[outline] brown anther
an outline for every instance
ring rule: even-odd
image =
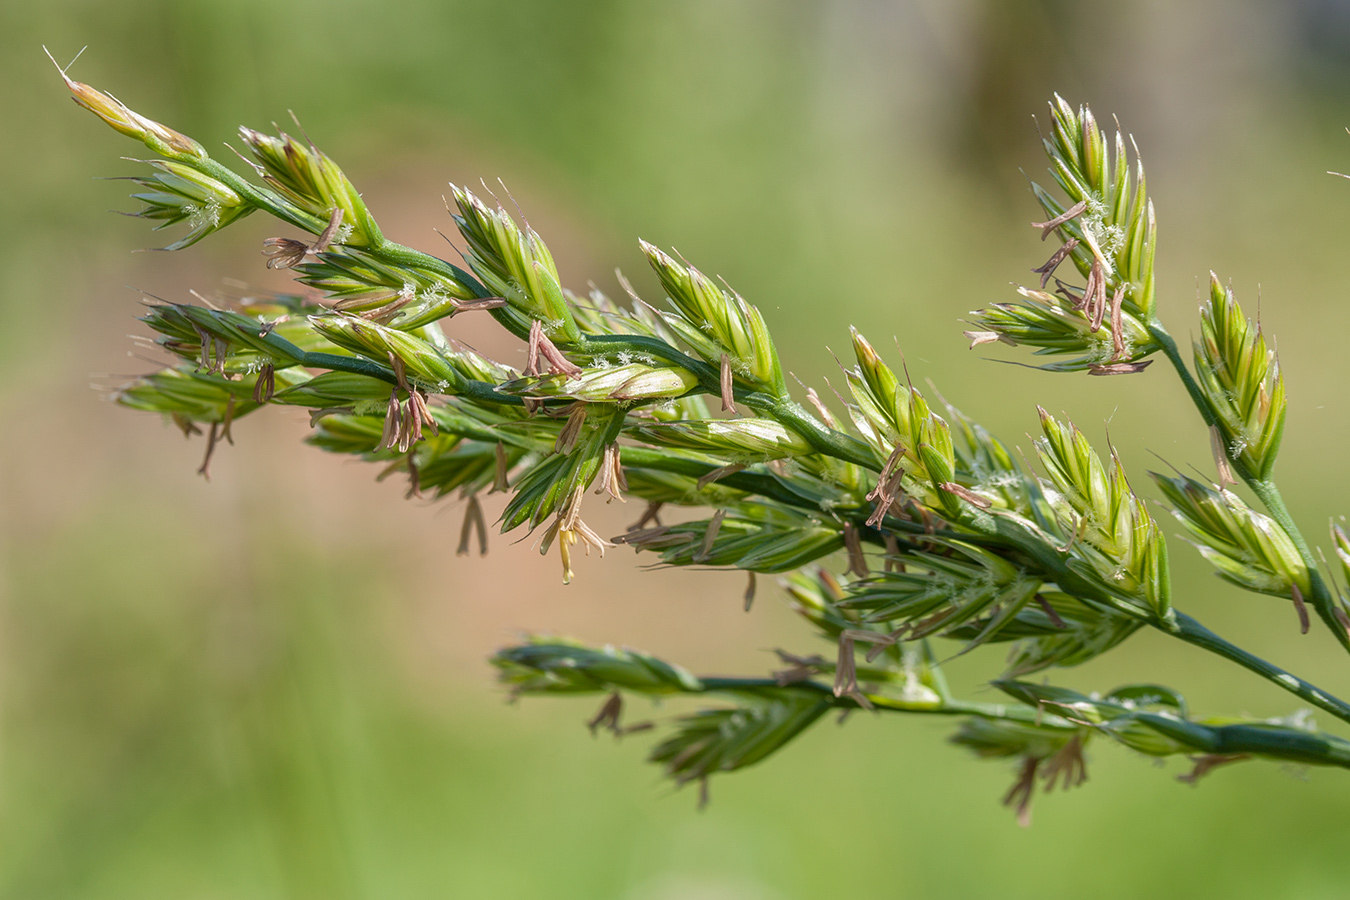
[[[1037,593],[1034,598],[1035,601],[1046,614],[1057,628],[1064,629],[1068,628],[1067,624],[1049,602],[1042,594]]]
[[[1340,604],[1335,604],[1332,609],[1335,617],[1344,630],[1350,635],[1350,617]]]
[[[475,532],[477,533],[479,552],[480,556],[486,556],[488,551],[488,540],[486,523],[481,506],[475,494],[470,494],[467,498],[464,516],[461,528],[460,539],[456,554],[461,557],[470,554],[471,540]]]
[[[341,414],[349,415],[354,414],[354,407],[350,406],[340,406],[336,407],[327,407],[311,411],[309,415],[309,424],[311,428],[314,428],[320,420],[330,415]]]
[[[531,375],[542,374],[539,364],[540,357],[549,363],[553,373],[571,376],[579,375],[583,370],[569,360],[565,356],[547,336],[544,332],[542,323],[538,320],[534,320],[531,325],[527,361],[526,374]]]
[[[887,532],[884,536],[886,554],[884,562],[884,571],[889,572],[896,571],[905,572],[904,560],[900,558],[900,549],[898,540],[894,534]]]
[[[626,502],[622,492],[628,488],[621,463],[620,449],[617,443],[607,444],[602,453],[601,465],[596,478],[597,487],[594,494],[608,493],[610,500],[617,499],[621,502]]]
[[[1104,319],[1106,306],[1104,272],[1099,260],[1094,257],[1084,291],[1083,302],[1083,310],[1089,321],[1089,328],[1092,333],[1096,333],[1100,329]]]
[[[713,469],[696,480],[696,486],[701,490],[710,484],[720,480],[726,476],[740,472],[746,468],[745,464],[737,463],[733,463]]]
[[[627,529],[630,532],[642,531],[649,523],[655,523],[660,526],[659,514],[664,504],[658,501],[650,501],[644,510],[638,521]]]
[[[1110,362],[1119,362],[1125,355],[1126,351],[1124,340],[1123,300],[1126,292],[1126,284],[1121,284],[1113,294],[1110,305],[1111,331],[1113,346],[1113,355]]]
[[[1031,807],[1034,791],[1039,760],[1033,756],[1025,756],[1016,781],[1003,799],[1003,805],[1015,808],[1017,815],[1017,822],[1022,827],[1029,827],[1031,823]]]
[[[1152,364],[1153,360],[1141,360],[1143,361],[1125,363],[1125,362],[1102,365],[1092,364],[1088,366],[1089,374],[1097,376],[1106,376],[1128,374],[1134,374],[1142,371]]]
[[[945,482],[940,485],[941,489],[981,509],[987,509],[992,507],[993,503],[990,499],[974,492],[955,482]]]
[[[1310,628],[1310,620],[1308,611],[1301,592],[1297,584],[1291,584],[1291,590],[1293,603],[1297,611],[1300,623],[1301,634],[1307,634]]]
[[[725,353],[721,355],[720,368],[720,380],[721,410],[735,412],[734,397],[733,372],[730,357]]]
[[[809,680],[821,671],[827,664],[826,660],[818,655],[803,657],[795,655],[781,649],[774,651],[784,663],[788,664],[787,668],[775,671],[772,674],[777,684],[781,687]]]
[[[566,423],[559,433],[554,446],[554,453],[570,454],[579,439],[587,414],[587,405],[579,401],[570,406]]]
[[[539,354],[539,343],[543,336],[542,325],[539,320],[532,320],[527,345],[527,359],[524,374],[528,376],[536,376],[541,373],[538,364]]]
[[[993,331],[963,331],[963,335],[971,341],[969,349],[973,349],[978,346],[990,343],[1001,342],[1012,346],[1016,346],[1016,342],[1002,333]]]
[[[857,631],[849,629],[841,632],[838,641],[838,653],[833,693],[837,697],[848,696],[861,706],[870,710],[874,708],[873,704],[862,692],[858,684],[856,675],[855,642],[860,636],[873,637],[881,637],[870,632]]]
[[[826,425],[831,428],[838,429],[838,422],[827,407],[823,403],[817,393],[813,388],[808,388],[806,397]]]
[[[743,594],[743,607],[745,612],[750,612],[755,598],[757,583],[756,576],[753,571],[748,571],[748,582],[745,590]]]
[[[907,623],[901,626],[884,636],[880,636],[881,639],[874,641],[872,646],[865,655],[866,662],[871,663],[887,649],[898,643],[911,626]]]
[[[271,400],[275,391],[275,369],[271,363],[267,363],[260,370],[257,376],[252,397],[255,403],[265,403]]]
[[[1225,488],[1229,485],[1236,484],[1236,480],[1232,469],[1223,437],[1217,425],[1211,425],[1209,429],[1211,449],[1221,488]]]
[[[391,448],[397,444],[400,430],[399,424],[402,415],[398,397],[398,388],[391,388],[391,393],[388,401],[381,439],[378,449]]]
[[[182,432],[185,438],[189,438],[194,435],[201,434],[201,430],[193,421],[183,414],[179,412],[172,412],[171,417],[173,422]]]
[[[614,691],[608,697],[594,717],[587,721],[586,725],[593,736],[602,728],[610,731],[618,737],[621,733],[619,724],[623,706],[622,696],[618,691]]]
[[[717,509],[713,514],[706,529],[701,547],[691,559],[695,562],[705,562],[710,556],[722,523],[726,515],[725,509]]]
[[[452,315],[464,312],[495,309],[506,306],[508,302],[504,297],[488,297],[465,301],[455,299],[451,302],[454,310]]]
[[[415,388],[410,392],[409,397],[410,410],[419,423],[419,438],[421,426],[429,429],[434,436],[439,436],[439,428],[434,418],[431,414],[427,400],[427,395],[419,389]]]
[[[263,254],[266,258],[266,266],[270,269],[290,269],[302,262],[309,251],[309,245],[301,241],[290,238],[280,237],[271,237],[263,240]]]
[[[210,463],[217,443],[219,432],[219,423],[212,422],[207,435],[207,442],[203,460],[197,472],[200,475],[208,481],[210,480]]]
[[[390,351],[386,354],[397,383],[397,387],[405,391],[410,391],[410,387],[406,375],[406,367],[402,358]]]
[[[343,219],[344,212],[343,208],[339,206],[332,211],[328,224],[318,237],[310,252],[316,254],[321,253],[327,250],[338,233]]]
[[[847,571],[859,578],[866,578],[870,576],[870,570],[862,546],[861,537],[857,528],[850,521],[843,524],[842,532],[849,563]]]
[[[1030,271],[1041,275],[1040,288],[1043,290],[1061,262],[1070,255],[1079,242],[1077,238],[1070,238],[1041,266]]]
[[[873,512],[866,521],[867,526],[879,527],[881,522],[890,511],[901,491],[902,480],[905,473],[899,466],[905,452],[903,446],[896,446],[884,466],[872,491],[867,494],[865,499],[876,502]]]
[[[489,493],[508,492],[510,488],[508,478],[508,459],[504,443],[498,442],[495,447],[494,460],[494,481]]]
[[[1088,779],[1081,736],[1075,733],[1068,743],[1046,761],[1046,765],[1043,771],[1044,791],[1048,793],[1054,789],[1057,782],[1061,784],[1064,791],[1081,785]]]
[[[1055,229],[1082,214],[1087,208],[1087,200],[1082,200],[1070,207],[1058,216],[1043,222],[1030,223],[1035,227],[1042,229],[1041,239],[1045,240]]]
[[[420,490],[420,469],[416,460],[416,450],[409,452],[406,457],[406,467],[409,478],[409,488],[405,495],[405,499],[421,499],[422,497]]]
[[[1246,760],[1252,758],[1249,754],[1205,754],[1191,757],[1193,767],[1191,771],[1177,776],[1178,781],[1194,785],[1202,778],[1215,769],[1221,766]]]

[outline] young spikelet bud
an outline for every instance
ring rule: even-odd
[[[759,310],[728,288],[720,287],[697,269],[683,264],[649,243],[642,241],[641,247],[686,326],[676,330],[682,338],[693,331],[689,345],[709,363],[721,366],[723,356],[727,357],[733,374],[757,388],[781,396],[786,392],[783,376],[770,334]]]
[[[543,240],[528,224],[523,232],[500,204],[494,210],[467,189],[451,184],[451,191],[459,214],[453,218],[468,247],[466,256],[474,272],[493,293],[505,298],[527,327],[531,320],[541,321],[545,334],[551,339],[572,342],[579,341],[581,334],[563,291],[555,262]]]
[[[1101,461],[1081,432],[1071,424],[1060,423],[1038,406],[1044,437],[1036,442],[1036,450],[1058,493],[1050,502],[1066,533],[1075,537],[1068,545],[1071,567],[1088,576],[1112,596],[1121,610],[1171,623],[1172,619],[1166,542],[1142,500],[1132,493],[1120,462],[1113,452],[1109,470]]]
[[[1141,371],[1149,362],[1145,358],[1162,348],[1146,328],[1154,317],[1154,264],[1156,225],[1153,208],[1146,194],[1144,171],[1137,152],[1132,174],[1124,136],[1118,132],[1110,144],[1087,106],[1076,110],[1057,95],[1051,106],[1053,129],[1044,143],[1054,179],[1068,199],[1062,203],[1036,183],[1031,188],[1049,218],[1035,224],[1044,239],[1054,234],[1062,243],[1044,264],[1032,270],[1041,275],[1039,289],[1020,288],[1023,302],[1000,304],[973,313],[972,347],[995,339],[1037,347],[1039,354],[1075,356],[1069,360],[1040,366],[1051,371],[1086,371],[1096,375],[1123,374]],[[1081,286],[1067,284],[1056,276],[1068,262],[1085,281]],[[1052,278],[1058,287],[1053,295],[1045,290]]]
[[[704,781],[713,773],[734,771],[759,762],[781,748],[821,718],[831,707],[830,701],[813,692],[787,687],[774,692],[767,698],[748,698],[744,706],[703,710],[678,720],[677,733],[654,748],[649,755],[649,760],[663,767],[666,775],[680,785],[695,781]]]
[[[808,567],[778,580],[780,585],[790,597],[793,609],[804,618],[831,638],[837,638],[843,630],[856,627],[859,619],[857,613],[843,611],[840,604],[846,595],[838,580],[827,570],[817,567]]]
[[[259,165],[264,181],[300,209],[323,221],[330,221],[335,210],[341,210],[340,229],[332,243],[352,246],[377,248],[385,242],[382,233],[353,184],[331,159],[310,142],[302,142],[282,132],[274,136],[241,126],[238,133]]]
[[[746,506],[743,513],[735,515],[717,514],[711,519],[634,531],[616,538],[616,542],[631,545],[638,550],[654,550],[662,552],[662,563],[669,565],[735,566],[752,572],[779,573],[793,570],[844,548],[844,540],[838,527],[828,527],[818,519],[784,511],[762,511]]]
[[[861,611],[866,622],[898,627],[908,641],[937,634],[952,637],[968,637],[967,650],[998,636],[1003,629],[1014,624],[1018,616],[1037,595],[1043,583],[1024,569],[986,550],[957,541],[939,541],[946,554],[916,552],[902,555],[896,559],[903,564],[901,570],[882,573],[853,587],[840,605],[845,609]]]
[[[1201,307],[1201,338],[1195,344],[1195,362],[1197,378],[1223,438],[1229,460],[1247,477],[1266,479],[1273,468],[1283,431],[1286,402],[1284,383],[1276,355],[1267,345],[1260,327],[1245,317],[1232,292],[1220,283],[1217,276],[1211,273],[1210,294]]]
[[[131,178],[133,182],[147,190],[130,195],[145,206],[133,215],[143,218],[162,221],[154,230],[159,230],[181,222],[188,222],[189,233],[162,249],[177,250],[192,245],[210,233],[217,231],[252,212],[254,208],[229,187],[183,163],[157,160],[149,163],[160,171],[152,176]]]
[[[1289,598],[1296,588],[1301,598],[1313,596],[1310,573],[1293,543],[1277,522],[1247,506],[1237,495],[1225,489],[1207,485],[1187,476],[1172,477],[1151,473],[1172,507],[1172,511],[1203,556],[1213,564],[1222,578],[1252,591]]]
[[[1333,521],[1331,525],[1331,534],[1335,549],[1335,553],[1341,564],[1342,574],[1348,584],[1350,584],[1350,538],[1340,524]],[[1348,624],[1346,629],[1350,631],[1350,624]]]
[[[574,513],[579,507],[581,493],[590,486],[599,472],[607,448],[615,442],[624,420],[624,410],[603,406],[592,406],[573,439],[572,448],[569,453],[554,453],[524,473],[514,485],[514,493],[502,515],[502,533],[507,532],[527,522],[531,528],[538,526],[550,515],[570,507]]]
[[[97,115],[118,132],[142,142],[156,153],[169,159],[187,162],[204,160],[209,157],[204,148],[194,140],[170,128],[138,114],[111,95],[72,79],[58,66],[58,70],[76,102]]]
[[[731,420],[694,420],[665,423],[641,423],[631,431],[636,436],[655,445],[686,448],[714,454],[736,462],[751,463],[792,457],[812,453],[813,449],[803,438],[773,420],[744,418]]]
[[[605,692],[618,689],[653,695],[702,692],[704,687],[700,680],[683,668],[639,651],[608,646],[596,648],[554,638],[534,637],[527,644],[502,649],[490,660],[500,671],[499,680],[518,694]]]
[[[569,398],[591,402],[617,401],[623,403],[679,397],[698,385],[698,376],[682,368],[660,368],[635,363],[623,366],[583,370],[579,375],[571,376],[560,374],[521,378],[498,386],[502,392],[535,398]]]
[[[385,365],[389,364],[391,355],[401,363],[407,374],[422,384],[442,393],[451,393],[464,380],[456,368],[439,349],[429,342],[403,331],[354,317],[327,314],[311,316],[310,321],[314,329],[337,346]]]
[[[492,301],[477,299],[472,291],[460,281],[446,275],[409,265],[393,266],[380,261],[372,254],[346,247],[335,247],[319,252],[302,244],[301,261],[292,266],[300,282],[325,293],[337,309],[392,324],[403,330],[412,330],[464,310],[492,308]]]
[[[1031,635],[1015,643],[1008,657],[1006,674],[1008,678],[1021,677],[1053,666],[1070,667],[1084,663],[1112,649],[1144,626],[1138,616],[1122,614],[1108,607],[1088,606],[1078,599],[1058,592],[1044,592],[1019,613],[1016,622],[1005,627],[1003,634],[1011,637],[1021,633]]]
[[[992,333],[1009,343],[1036,347],[1038,355],[1074,357],[1066,360],[1042,364],[1039,368],[1048,371],[1093,371],[1109,365],[1125,365],[1142,368],[1149,364],[1147,357],[1160,349],[1143,322],[1135,314],[1123,310],[1111,328],[1093,327],[1092,321],[1077,304],[1075,294],[1062,295],[1032,288],[1019,287],[1022,302],[997,304],[971,313],[971,326],[984,330],[976,333],[972,347],[981,343],[978,334]]]
[[[899,454],[894,463],[917,477],[925,477],[931,484],[936,498],[951,514],[959,508],[959,500],[942,486],[955,483],[955,454],[949,426],[943,418],[932,412],[920,392],[901,383],[892,370],[885,365],[867,340],[854,328],[852,335],[857,367],[846,374],[850,390],[857,404],[854,419],[863,435],[883,459]]]

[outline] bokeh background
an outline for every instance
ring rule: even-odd
[[[1038,401],[1119,447],[1140,486],[1161,461],[1210,469],[1205,433],[1163,365],[1130,379],[1057,376],[993,363],[965,349],[959,317],[1004,298],[1044,259],[1026,180],[1045,171],[1032,119],[1054,91],[1121,121],[1142,146],[1160,222],[1159,287],[1164,319],[1180,338],[1195,330],[1195,287],[1216,269],[1277,337],[1292,397],[1279,475],[1291,508],[1315,537],[1350,505],[1347,471],[1350,184],[1324,173],[1350,166],[1350,2],[1328,0],[1081,3],[1068,0],[471,2],[464,0],[0,3],[0,896],[8,898],[621,898],[625,900],[770,900],[829,897],[1344,897],[1350,776],[1253,763],[1221,770],[1194,790],[1142,757],[1099,745],[1084,789],[1040,799],[1029,831],[998,803],[1012,772],[945,744],[950,723],[864,716],[818,728],[766,764],[716,781],[706,812],[642,761],[647,741],[590,738],[591,700],[505,703],[484,659],[523,628],[646,648],[705,672],[763,673],[773,646],[819,651],[768,587],[746,616],[736,575],[647,570],[625,549],[583,563],[571,587],[528,544],[497,538],[487,559],[455,557],[459,510],[402,500],[402,487],[302,446],[304,415],[277,410],[239,422],[208,483],[193,474],[203,449],[152,417],[113,408],[98,390],[151,366],[129,354],[140,289],[176,300],[234,279],[273,287],[258,241],[282,230],[254,217],[181,254],[133,253],[159,237],[103,210],[131,208],[124,183],[90,176],[135,174],[134,146],[70,104],[40,45],[63,62],[90,44],[72,73],[219,150],[240,122],[260,127],[295,110],[314,139],[344,166],[394,239],[440,253],[444,183],[502,178],[555,251],[567,282],[615,291],[615,265],[650,289],[635,238],[673,246],[765,309],[786,365],[810,385],[829,375],[851,324],[903,346],[909,369],[1009,440],[1026,447]],[[1178,603],[1224,634],[1343,693],[1350,690],[1346,660],[1320,631],[1301,638],[1289,607],[1223,586],[1179,539],[1172,546]],[[1143,633],[1109,657],[1054,677],[1085,691],[1148,679],[1179,687],[1200,711],[1280,715],[1295,708],[1286,695],[1182,645]],[[974,696],[1000,661],[997,649],[960,661],[952,677]],[[462,318],[463,335],[511,361],[521,348]],[[631,505],[601,514],[614,532],[637,515]]]

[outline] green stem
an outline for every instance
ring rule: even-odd
[[[1164,354],[1171,363],[1190,396],[1206,425],[1212,427],[1216,424],[1215,416],[1198,384],[1190,372],[1175,341],[1159,320],[1155,318],[1147,325],[1150,335],[1162,346]]]
[[[940,703],[906,701],[868,693],[867,698],[877,710],[952,716],[973,716],[1053,727],[1059,725],[1073,727],[1061,718],[1020,705],[991,704],[953,700],[947,700]],[[778,692],[788,687],[831,697],[831,706],[842,709],[855,710],[861,708],[857,702],[849,697],[836,697],[830,687],[813,681],[796,682],[786,686],[771,678],[700,677],[705,692],[756,692],[766,690]]]
[[[1224,726],[1207,726],[1149,713],[1140,713],[1137,718],[1156,730],[1183,743],[1202,746],[1205,752],[1224,755],[1249,754],[1307,764],[1350,768],[1350,744],[1332,736],[1302,732],[1290,729],[1241,724]]]
[[[1173,636],[1231,661],[1277,685],[1345,722],[1350,723],[1350,704],[1322,690],[1316,686],[1224,640],[1192,617],[1178,612],[1176,616],[1178,627]]]

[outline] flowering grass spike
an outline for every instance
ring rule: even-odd
[[[1087,748],[1114,743],[1147,755],[1189,757],[1191,782],[1224,763],[1255,758],[1350,769],[1350,745],[1297,710],[1280,719],[1195,716],[1175,689],[1145,683],[1092,693],[1024,677],[1073,667],[1113,650],[1143,628],[1226,659],[1347,725],[1350,704],[1218,636],[1183,611],[1170,583],[1167,540],[1114,450],[1102,458],[1082,430],[1028,402],[1040,419],[1039,474],[987,430],[944,401],[936,406],[855,330],[842,416],[806,388],[805,406],[791,395],[764,314],[728,286],[647,242],[639,243],[666,297],[623,306],[594,289],[583,299],[569,290],[543,238],[504,207],[457,185],[450,191],[467,269],[389,240],[342,169],[310,140],[241,128],[251,178],[217,161],[196,141],[61,73],[76,102],[159,157],[133,179],[142,217],[188,230],[167,249],[182,249],[257,211],[284,230],[263,240],[261,265],[292,272],[307,293],[190,303],[153,302],[144,318],[168,364],[115,390],[119,404],[165,415],[187,434],[205,435],[204,476],[213,452],[242,419],[272,404],[310,409],[312,446],[364,459],[407,479],[408,496],[460,497],[466,508],[458,552],[488,550],[481,494],[507,493],[500,531],[537,533],[541,552],[558,551],[564,582],[574,579],[577,553],[626,545],[663,563],[746,570],[745,608],[750,611],[760,575],[771,575],[820,644],[776,653],[782,668],[744,677],[700,676],[643,652],[540,637],[501,650],[492,660],[512,697],[585,693],[604,699],[588,726],[623,736],[662,725],[624,722],[626,700],[644,695],[700,705],[675,717],[649,757],[677,784],[699,783],[765,760],[834,710],[956,717],[955,741],[983,757],[1013,760],[1015,781],[1004,799],[1028,823],[1034,794],[1087,781]],[[1334,580],[1323,576],[1271,477],[1286,416],[1284,379],[1263,335],[1216,277],[1202,309],[1192,371],[1156,315],[1156,219],[1137,154],[1118,131],[1109,141],[1090,110],[1055,98],[1044,144],[1057,192],[1033,184],[1042,238],[1059,242],[1016,299],[973,312],[971,344],[1030,345],[1052,371],[1138,376],[1161,352],[1185,386],[1214,442],[1216,482],[1153,476],[1185,533],[1225,579],[1247,590],[1289,598],[1308,630],[1310,607],[1350,650],[1350,616]],[[456,341],[456,315],[488,316],[523,344],[523,370],[488,358]],[[941,661],[966,652],[986,661],[1001,702],[963,700],[949,687]],[[626,534],[601,536],[583,518],[599,497],[643,502],[645,510]],[[1333,550],[1350,580],[1350,539],[1333,523]],[[1258,500],[1260,510],[1227,488],[1240,480]],[[663,525],[663,507],[683,510]]]

